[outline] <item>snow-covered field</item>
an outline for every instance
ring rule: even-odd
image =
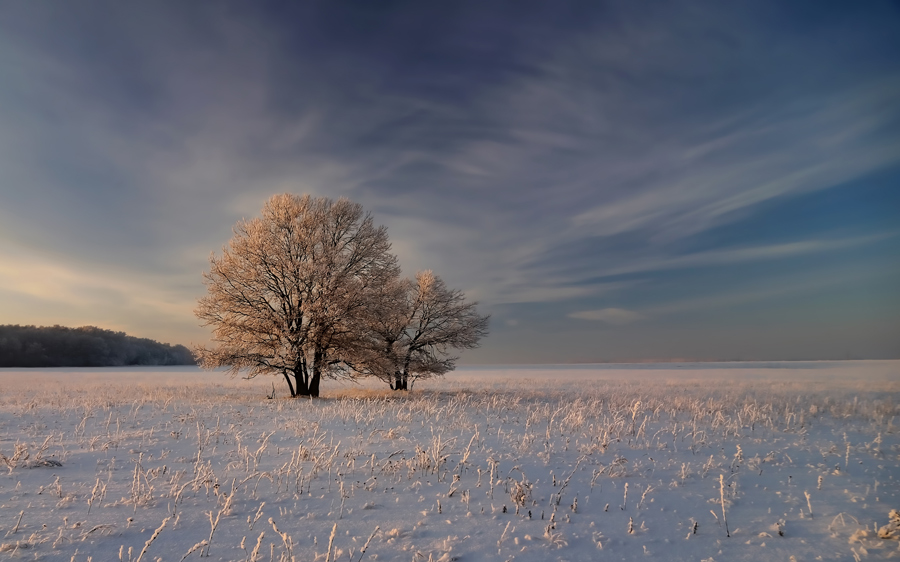
[[[889,511],[900,508],[900,362],[694,364],[465,368],[437,381],[418,384],[405,396],[380,386],[325,383],[323,400],[286,399],[282,381],[268,377],[247,381],[189,368],[0,370],[0,560],[225,560],[229,561],[490,560],[859,560],[900,557],[897,538],[878,538],[891,532]]]

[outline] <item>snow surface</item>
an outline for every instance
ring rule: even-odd
[[[248,381],[186,368],[0,370],[0,559],[9,560],[269,560],[444,560],[858,560],[900,557],[897,540],[877,538],[892,509],[900,509],[900,443],[895,416],[900,412],[900,361],[844,362],[468,367],[439,380],[418,382],[409,394],[395,393],[374,382],[359,385],[326,381],[322,400],[288,399],[281,379],[262,377]]]

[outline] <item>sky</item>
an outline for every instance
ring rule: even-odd
[[[465,363],[550,363],[667,360],[758,360],[900,358],[900,10],[898,2],[667,1],[503,2],[0,2],[0,324],[93,325],[170,343],[205,343],[211,332],[192,315],[211,252],[221,252],[238,220],[257,216],[270,195],[287,192],[359,201],[387,231],[406,274],[429,268],[491,315],[491,332],[479,349],[463,353]]]

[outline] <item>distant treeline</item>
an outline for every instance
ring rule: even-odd
[[[195,364],[195,360],[190,350],[184,346],[160,343],[150,339],[129,336],[122,332],[116,332],[91,326],[72,328],[60,326],[44,327],[9,325],[0,325],[0,367],[91,367],[145,365],[180,365]]]

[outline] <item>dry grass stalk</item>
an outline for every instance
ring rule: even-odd
[[[182,557],[180,562],[184,562],[185,559],[191,554],[198,550],[200,550],[208,544],[208,540],[204,540],[197,543],[190,548]]]
[[[325,562],[331,562],[331,558],[334,539],[336,535],[337,523],[335,523],[331,532],[329,539],[328,548],[326,556]]]
[[[730,538],[730,533],[728,527],[726,516],[725,502],[724,493],[724,475],[720,473],[720,479],[719,477],[720,485],[720,500],[724,524],[726,529],[726,536]]]
[[[24,515],[25,510],[22,510],[19,516],[16,524],[11,534],[15,534],[18,530],[21,522]]]
[[[372,533],[367,540],[360,552],[360,555],[357,562],[361,562],[362,559],[371,541],[377,533],[381,527],[376,526]]]
[[[292,539],[287,532],[282,532],[278,529],[276,524],[273,518],[269,518],[269,522],[272,526],[274,531],[281,537],[285,547],[287,555],[289,559],[293,560],[293,556],[292,551],[293,543]]]
[[[140,562],[142,558],[147,551],[151,545],[158,537],[168,522],[171,518],[170,515],[163,520],[161,524],[154,532],[150,538],[145,544],[138,557],[135,562]]]

